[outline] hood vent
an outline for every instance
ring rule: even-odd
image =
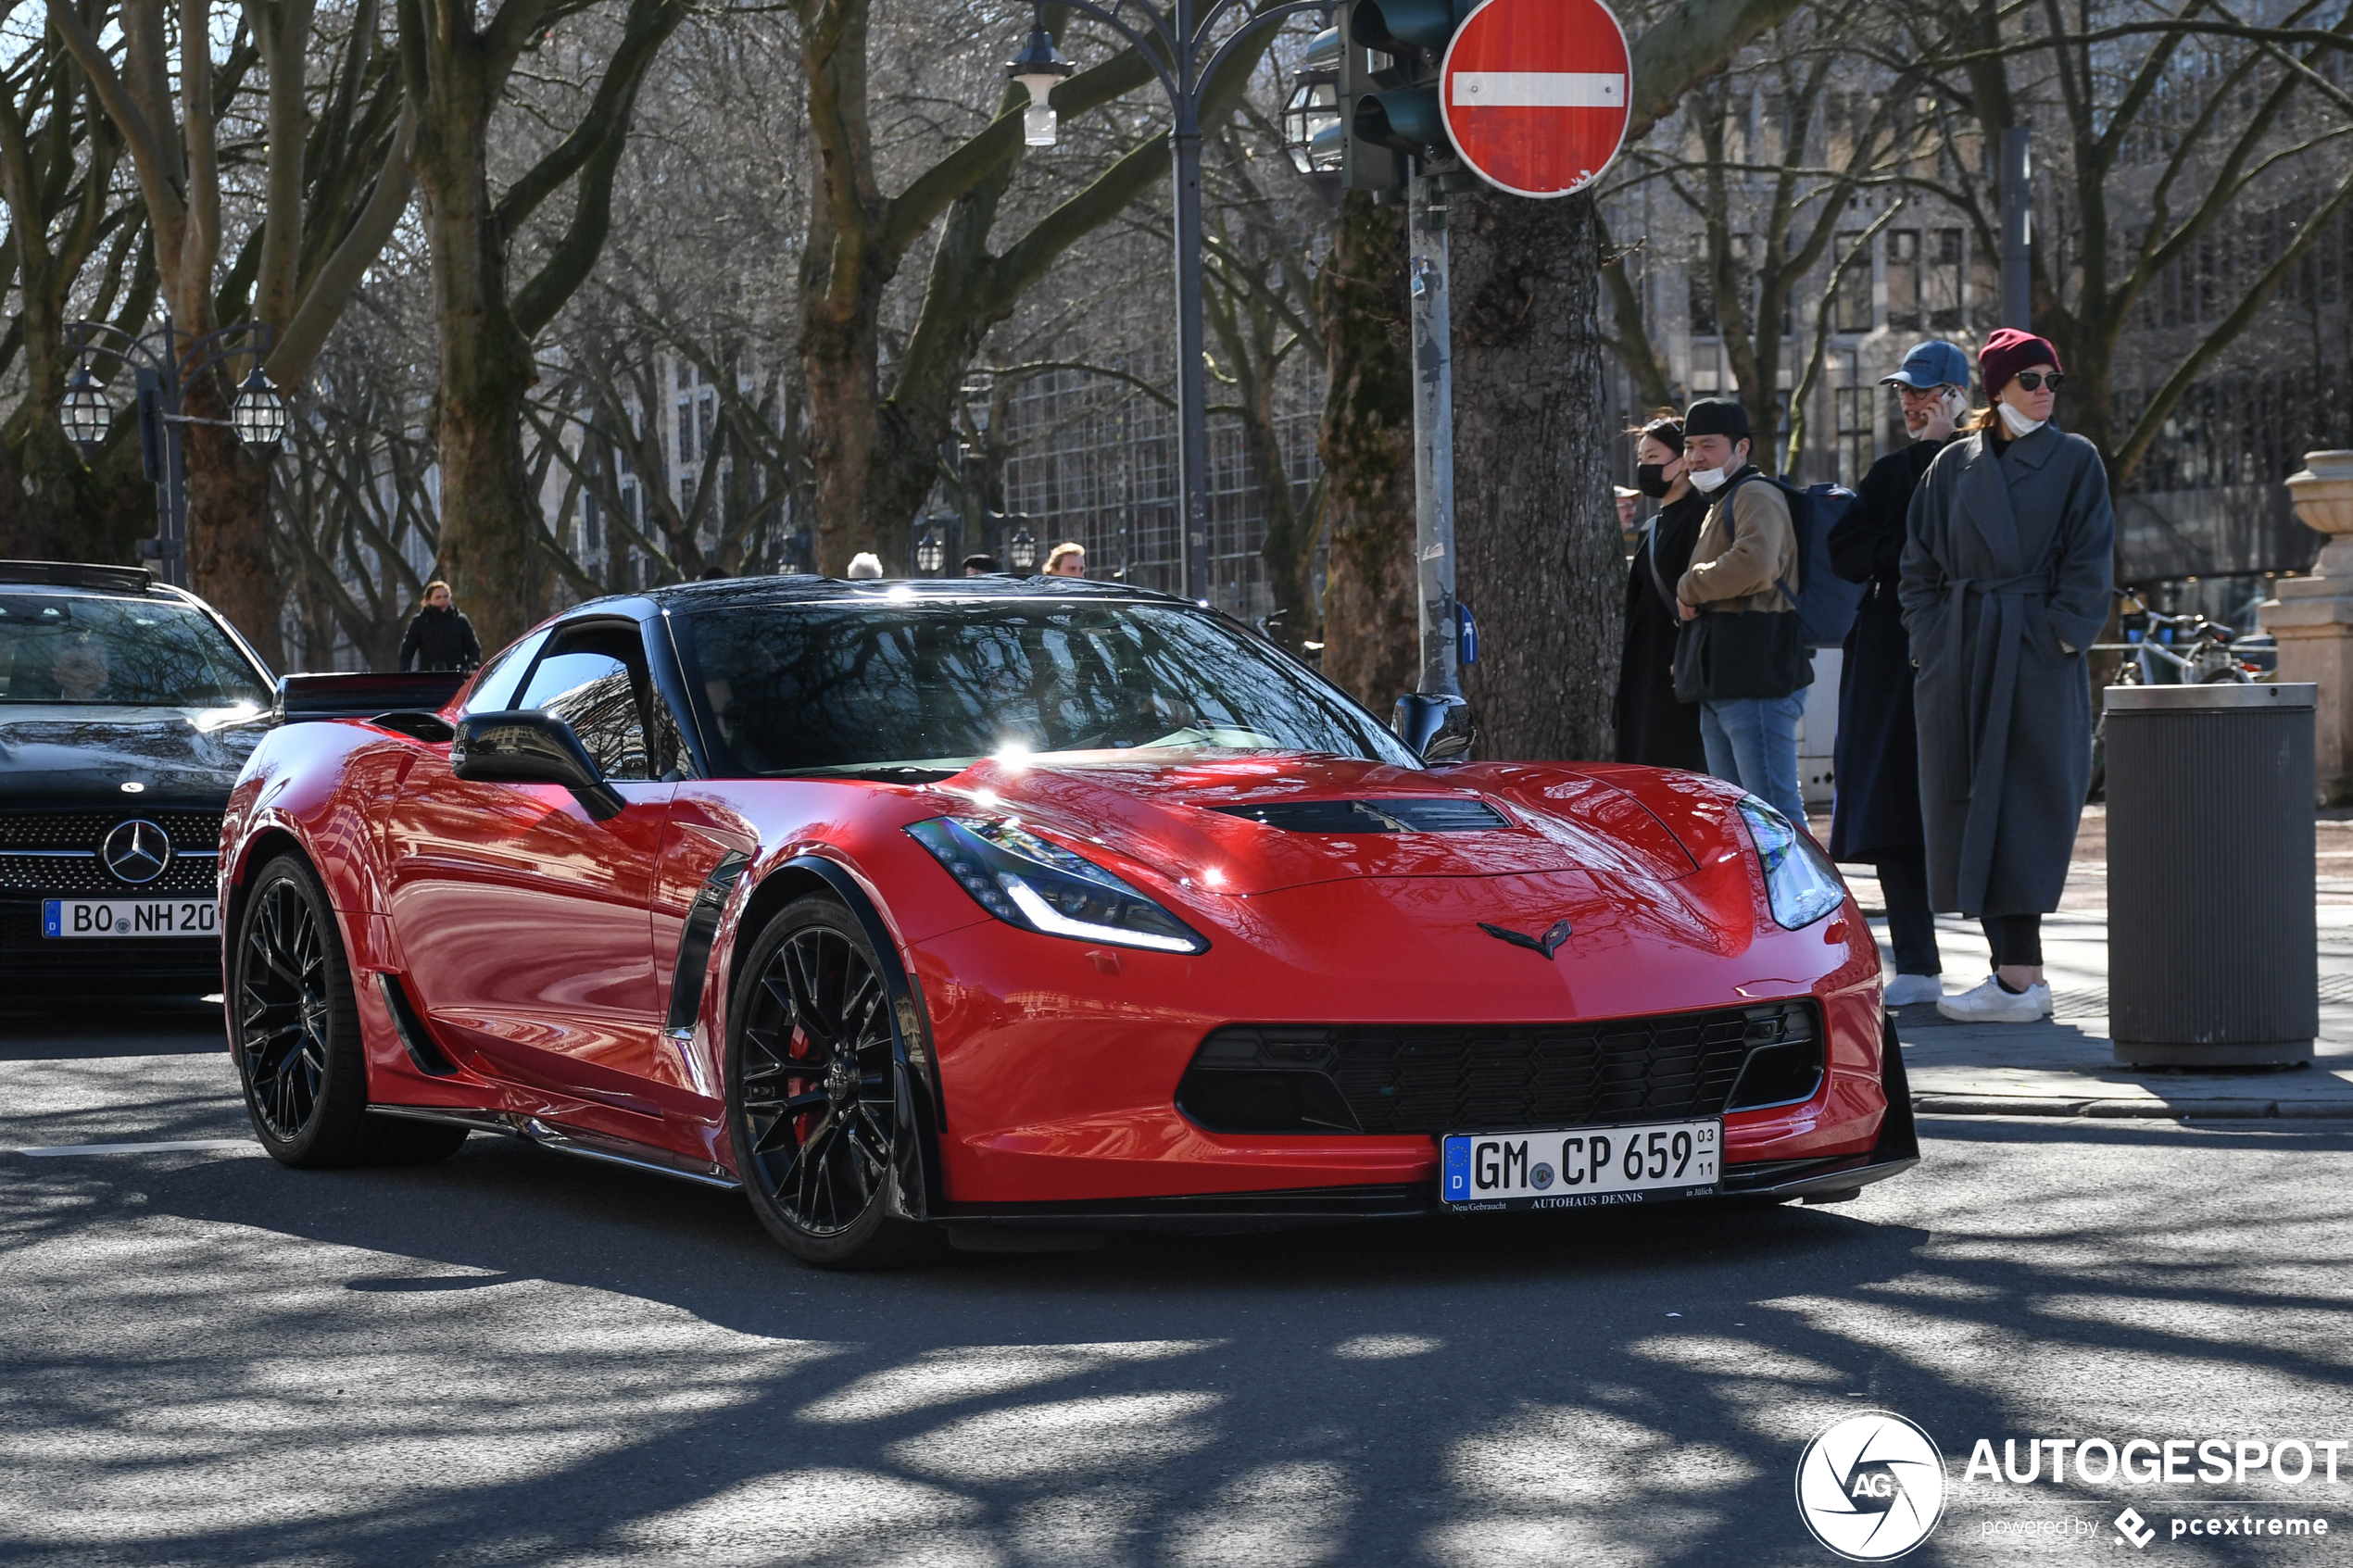
[[[1289,832],[1329,834],[1409,832],[1423,833],[1492,831],[1510,826],[1506,819],[1492,807],[1478,799],[1440,797],[1416,797],[1369,800],[1295,800],[1213,808],[1216,811]]]

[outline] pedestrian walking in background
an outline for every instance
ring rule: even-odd
[[[1746,410],[1734,399],[1704,397],[1687,408],[1683,426],[1685,474],[1708,503],[1691,565],[1676,585],[1682,622],[1676,658],[1678,695],[1699,700],[1703,745],[1710,774],[1739,784],[1803,827],[1805,815],[1796,762],[1796,728],[1804,709],[1803,688],[1812,683],[1811,657],[1795,612],[1801,580],[1798,545],[1787,500],[1750,459],[1752,444]]]
[[[1046,575],[1083,578],[1087,575],[1086,554],[1084,547],[1076,542],[1064,542],[1054,546],[1048,556],[1044,570]]]
[[[847,569],[846,579],[853,581],[878,580],[883,577],[883,570],[878,556],[871,552],[860,552],[853,556]]]
[[[1991,946],[1994,974],[1975,989],[1939,1000],[1939,1011],[1960,1020],[2029,1022],[2052,1012],[2040,943],[2041,916],[2058,907],[2089,780],[2093,717],[2085,655],[2106,621],[2111,591],[2114,525],[2103,461],[2090,442],[2049,424],[2062,376],[2056,348],[2033,334],[2003,328],[1980,351],[1979,369],[1991,406],[1932,460],[1910,505],[1900,596],[1914,663],[1920,782],[1931,907],[1980,918]]]
[[[962,575],[965,577],[975,577],[996,574],[1001,570],[996,557],[984,553],[967,555],[962,561]]]
[[[1640,526],[1640,509],[1642,493],[1639,488],[1613,485],[1613,496],[1624,550],[1630,556],[1637,545]]]
[[[481,647],[468,618],[454,608],[449,584],[439,579],[427,583],[422,605],[407,628],[398,654],[399,671],[472,671],[481,660]]]
[[[1891,1008],[1937,1000],[1942,997],[1941,962],[1928,886],[1910,648],[1901,602],[1901,569],[1910,502],[1920,478],[1969,411],[1969,362],[1960,346],[1942,340],[1920,343],[1881,384],[1894,386],[1910,444],[1876,460],[1858,487],[1857,498],[1831,530],[1828,541],[1832,568],[1843,579],[1869,584],[1843,646],[1834,767],[1835,797],[1829,848],[1833,860],[1874,864],[1885,904],[1897,975],[1885,991]]]
[[[1655,418],[1638,431],[1636,491],[1660,502],[1659,510],[1638,536],[1627,585],[1620,669],[1614,711],[1617,761],[1706,772],[1698,704],[1680,701],[1674,692],[1673,658],[1679,628],[1675,585],[1688,568],[1707,506],[1684,474],[1682,423],[1671,415]]]

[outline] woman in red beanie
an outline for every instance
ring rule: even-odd
[[[1915,668],[1920,783],[1931,907],[1980,918],[1991,946],[1994,973],[1977,988],[1939,1001],[1944,1015],[1965,1021],[2031,1022],[2052,1011],[2039,940],[2040,916],[2057,908],[2089,781],[2092,716],[2085,653],[2106,621],[2112,584],[2113,521],[2103,460],[2089,442],[2049,424],[2063,377],[2055,347],[2034,334],[2006,328],[1990,335],[1978,359],[1990,407],[1931,462],[1909,506],[1900,596]]]

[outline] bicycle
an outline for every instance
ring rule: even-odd
[[[2127,640],[2121,643],[2094,644],[2091,651],[2126,655],[2114,684],[2123,685],[2253,684],[2267,672],[2250,655],[2270,652],[2269,639],[2243,635],[2235,628],[2196,612],[2177,616],[2151,608],[2136,587],[2113,590],[2120,602],[2120,624]],[[2104,703],[2094,730],[2092,768],[2086,800],[2101,800],[2105,791],[2105,729],[2108,713]],[[2142,624],[2124,627],[2123,621],[2138,617]]]
[[[2176,616],[2150,608],[2137,588],[2114,590],[2120,603],[2120,622],[2137,617],[2144,624],[2122,627],[2126,640],[2120,644],[2094,644],[2092,651],[2126,654],[2116,684],[2251,684],[2264,671],[2248,655],[2261,650],[2236,629],[2196,612]]]

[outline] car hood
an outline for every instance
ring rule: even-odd
[[[43,704],[36,706],[0,705],[0,804],[85,804],[97,797],[119,802],[125,784],[139,784],[141,804],[219,804],[225,800],[245,761],[269,726],[268,711]]]
[[[1673,881],[1692,873],[1694,863],[1675,836],[1629,793],[1569,768],[1478,764],[1431,772],[1367,761],[1288,754],[1175,763],[1147,761],[1118,753],[1094,753],[1017,763],[989,759],[933,788],[957,809],[978,815],[1013,815],[1078,847],[1093,845],[1162,877],[1208,892],[1245,896],[1340,879],[1487,876],[1579,872],[1614,880]],[[1398,818],[1476,822],[1486,807],[1491,823],[1434,830],[1335,832],[1278,824],[1329,822],[1332,806],[1362,801],[1377,814],[1390,801]]]

